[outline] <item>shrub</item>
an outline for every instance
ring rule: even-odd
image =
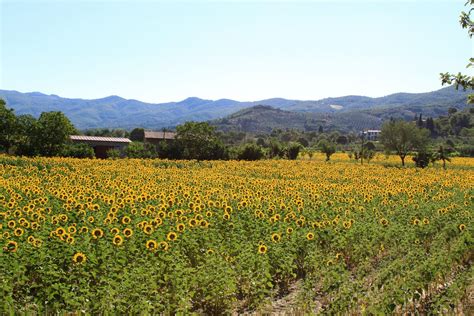
[[[94,158],[95,154],[93,148],[91,147],[87,144],[70,144],[66,146],[65,147],[62,152],[61,155],[65,157],[82,158]]]
[[[253,143],[248,143],[243,146],[240,150],[237,155],[237,159],[240,160],[245,160],[249,161],[262,159],[264,157],[264,153],[261,147]]]

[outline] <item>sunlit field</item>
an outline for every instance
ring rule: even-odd
[[[308,313],[401,313],[417,311],[431,313],[465,313],[473,286],[474,159],[454,158],[445,172],[440,164],[417,170],[410,162],[406,168],[401,168],[399,158],[380,155],[367,164],[356,163],[341,153],[333,155],[327,164],[320,153],[294,161],[283,160],[210,162],[147,160],[87,160],[52,158],[14,158],[0,155],[0,295],[1,313],[52,313],[56,312],[93,313],[222,313],[269,310],[270,303],[294,291],[291,303],[293,310]]]

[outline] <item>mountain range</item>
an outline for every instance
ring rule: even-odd
[[[424,93],[399,93],[377,98],[361,96],[347,96],[310,101],[292,100],[277,98],[248,102],[241,102],[229,99],[209,100],[192,97],[179,102],[173,102],[154,104],[113,96],[93,100],[64,98],[54,95],[48,95],[38,92],[24,93],[8,90],[0,90],[0,97],[7,102],[7,106],[14,109],[16,114],[30,114],[37,117],[44,111],[61,111],[66,114],[78,129],[101,128],[121,128],[130,129],[136,127],[142,127],[152,129],[160,129],[164,127],[173,127],[188,121],[210,121],[221,129],[228,130],[257,131],[266,131],[275,128],[296,128],[306,130],[316,129],[320,125],[330,129],[337,128],[349,131],[364,128],[378,128],[381,122],[389,117],[411,118],[420,113],[424,116],[438,116],[446,113],[449,107],[465,108],[468,92],[455,90],[454,87],[447,87],[436,91]]]

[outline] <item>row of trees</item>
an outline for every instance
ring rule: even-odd
[[[9,153],[20,155],[32,156],[36,155],[49,156],[67,155],[69,135],[76,133],[76,130],[68,118],[62,112],[43,112],[37,119],[30,115],[22,115],[16,116],[13,110],[7,108],[4,100],[0,99],[0,150]]]

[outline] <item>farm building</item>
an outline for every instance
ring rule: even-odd
[[[366,130],[362,132],[362,134],[366,139],[367,140],[375,141],[378,140],[379,135],[380,137],[381,130]]]
[[[144,142],[147,142],[152,144],[156,146],[162,141],[164,141],[169,142],[174,140],[176,136],[176,132],[164,131],[145,131],[144,134]]]
[[[128,145],[132,141],[128,138],[106,137],[91,136],[75,135],[71,135],[70,138],[73,143],[83,143],[87,144],[93,148],[96,158],[107,158],[107,150],[115,149],[119,151],[123,154],[124,150]]]

